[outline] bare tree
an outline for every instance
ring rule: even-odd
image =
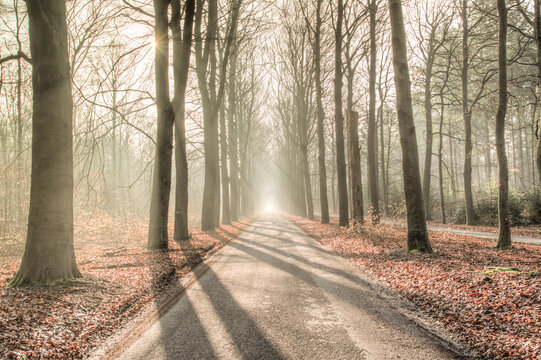
[[[171,0],[172,16],[171,23],[173,39],[173,57],[174,79],[175,89],[173,102],[175,114],[175,161],[176,167],[175,216],[174,239],[178,241],[187,239],[189,238],[188,225],[188,165],[186,149],[185,110],[185,97],[187,85],[190,60],[193,31],[193,22],[195,10],[195,0],[185,0],[183,35],[181,32],[180,25],[181,9],[180,0]]]
[[[408,251],[433,252],[428,238],[422,194],[416,134],[413,117],[411,86],[408,64],[406,39],[401,0],[390,0],[389,4],[392,38],[393,57],[394,77],[397,95],[397,110],[402,152],[402,163],[404,190],[406,203],[408,232]]]
[[[334,89],[335,111],[336,160],[337,161],[339,213],[339,226],[349,226],[348,201],[346,171],[344,140],[344,132],[342,104],[342,38],[343,8],[343,0],[338,0],[337,13],[337,17],[335,33],[335,76]]]
[[[498,108],[496,116],[496,147],[498,162],[499,183],[498,202],[499,232],[497,246],[500,249],[506,249],[511,248],[510,215],[509,210],[509,185],[508,164],[506,152],[505,137],[505,124],[508,96],[507,87],[507,10],[505,0],[497,0],[497,4],[499,23],[498,63],[499,75],[499,99]]]
[[[67,44],[66,5],[64,0],[53,0],[45,2],[34,0],[27,0],[30,31],[30,46],[33,65],[32,76],[34,95],[33,109],[32,164],[32,172],[29,219],[25,251],[19,271],[11,281],[12,286],[31,283],[54,284],[82,276],[76,266],[73,241],[73,160],[72,137],[72,103],[70,69]]]
[[[168,227],[167,229],[171,183],[172,159],[173,145],[173,129],[175,114],[169,95],[169,57],[168,12],[169,0],[154,0],[155,20],[155,71],[157,118],[157,131],[156,150],[153,177],[148,239],[147,248],[152,249],[166,249],[168,245]]]

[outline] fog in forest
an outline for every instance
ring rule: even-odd
[[[426,219],[445,223],[497,225],[499,178],[495,118],[498,100],[498,18],[495,1],[478,1],[471,5],[458,1],[411,1],[403,4],[407,56],[417,154],[401,146],[391,38],[391,23],[387,4],[374,0],[370,2],[283,1],[245,0],[176,2],[78,0],[66,2],[67,47],[72,105],[74,238],[76,249],[88,239],[108,233],[125,238],[134,227],[145,233],[149,225],[163,239],[166,224],[172,237],[178,213],[187,218],[188,228],[203,226],[204,231],[239,218],[270,210],[314,218],[340,215],[341,226],[364,221],[364,216],[406,218],[406,204],[403,168],[417,173]],[[21,255],[27,230],[31,188],[33,95],[32,74],[33,61],[27,4],[19,0],[1,2],[0,104],[0,236]],[[507,61],[508,101],[503,135],[508,173],[510,222],[515,225],[540,222],[539,180],[535,162],[538,155],[537,51],[532,26],[533,8],[529,2],[519,2],[508,8]],[[463,42],[469,43],[465,54]]]

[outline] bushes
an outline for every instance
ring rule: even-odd
[[[537,191],[526,191],[522,192],[512,191],[509,194],[510,221],[512,226],[532,224],[541,224],[541,194]],[[492,188],[474,194],[474,203],[476,212],[478,216],[478,225],[494,226],[498,226],[498,197],[497,188]],[[459,197],[456,201],[446,198],[446,212],[447,222],[451,224],[465,224],[466,220],[465,211],[465,202],[463,197]],[[389,205],[387,212],[388,216],[399,218],[406,218],[406,211],[405,200],[397,200]],[[434,221],[441,221],[441,212],[439,199],[433,199],[432,204],[432,215]]]
[[[519,192],[511,191],[509,194],[509,200],[510,220],[512,226],[531,224],[541,224],[541,195],[537,192]],[[483,191],[479,192],[474,200],[479,225],[498,226],[498,206],[497,189],[491,189],[488,191]],[[458,224],[464,224],[466,218],[465,214],[464,199],[461,198],[456,201],[450,201],[446,206],[448,222]]]

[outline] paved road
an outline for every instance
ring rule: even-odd
[[[221,256],[184,294],[168,313],[146,331],[120,358],[125,359],[384,359],[419,359],[442,360],[455,358],[439,342],[401,315],[373,292],[369,286],[348,270],[346,261],[327,250],[288,221],[275,214],[262,217],[222,250]]]
[[[441,226],[437,226],[427,225],[428,229],[434,231],[442,232],[451,233],[470,236],[497,240],[498,235],[493,233],[484,232],[453,228]],[[531,244],[537,245],[541,245],[541,238],[527,237],[529,236],[512,235],[512,241],[515,242]],[[390,220],[385,220],[383,221],[390,224],[406,226],[406,222],[402,221]]]

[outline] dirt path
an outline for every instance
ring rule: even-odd
[[[288,221],[277,215],[267,215],[262,217],[222,250],[221,257],[210,265],[203,264],[205,272],[167,313],[126,350],[120,359],[401,359],[455,359],[454,355],[444,348],[442,343],[401,314],[380,297],[369,285],[358,277],[348,268],[346,260],[336,255],[309,237]]]

